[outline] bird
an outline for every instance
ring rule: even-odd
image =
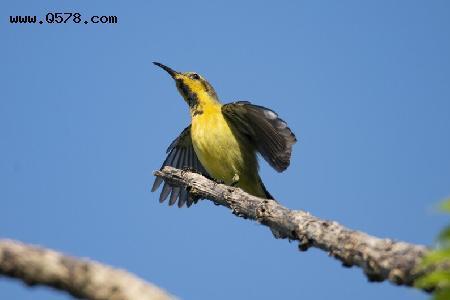
[[[258,152],[277,172],[283,172],[289,166],[293,146],[297,140],[295,135],[283,120],[273,110],[245,101],[238,101],[225,104],[221,103],[212,85],[203,77],[195,72],[178,72],[169,67],[158,62],[152,63],[166,71],[175,81],[177,89],[189,107],[191,122],[171,144],[166,151],[167,156],[161,167],[161,171],[165,166],[171,166],[175,168],[193,170],[207,177],[228,185],[240,188],[249,194],[266,199],[274,199],[272,195],[268,192],[259,175]],[[158,201],[164,202],[170,194],[169,205],[174,205],[178,201],[178,206],[182,207],[185,203],[189,208],[195,201],[184,187],[172,186],[165,181]],[[160,177],[156,177],[151,192],[155,192],[164,180]]]

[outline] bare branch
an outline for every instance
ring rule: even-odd
[[[93,261],[66,256],[61,253],[51,250],[25,244],[10,240],[0,240],[0,275],[19,279],[31,286],[44,285],[66,292],[77,298],[96,300],[129,300],[133,299],[146,300],[163,300],[176,299],[159,288],[125,271],[113,268]]]
[[[310,247],[314,247],[324,250],[330,255],[341,261],[345,267],[357,266],[362,268],[369,281],[381,281],[388,280],[394,284],[411,286],[417,277],[422,275],[423,271],[418,271],[418,266],[421,259],[428,251],[427,247],[388,239],[381,239],[359,231],[351,230],[333,221],[323,220],[316,217],[307,212],[299,210],[295,211],[287,209],[275,201],[255,197],[246,193],[240,189],[217,183],[198,174],[169,167],[165,167],[162,171],[156,171],[155,175],[163,178],[172,185],[185,186],[193,197],[210,199],[217,204],[230,208],[235,215],[245,218],[255,220],[269,227],[277,238],[285,238],[299,241],[299,250],[304,251]]]

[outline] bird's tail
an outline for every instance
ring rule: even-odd
[[[262,190],[263,190],[265,194],[265,198],[275,200],[271,194],[269,193],[261,179],[260,177],[259,179],[259,183],[262,188]]]

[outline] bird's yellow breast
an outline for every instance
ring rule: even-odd
[[[191,137],[194,149],[200,161],[210,175],[225,182],[227,184],[231,184],[235,175],[239,174],[245,164],[243,155],[240,144],[234,135],[230,127],[222,114],[220,106],[208,109],[201,114],[192,117]]]

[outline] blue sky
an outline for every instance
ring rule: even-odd
[[[435,211],[434,205],[450,194],[450,5],[448,1],[230,1],[220,3],[209,1],[94,1],[1,1],[0,125],[0,237],[16,239],[53,248],[77,256],[87,257],[128,270],[184,299],[429,299],[424,293],[386,283],[368,283],[358,268],[347,269],[321,251],[297,252],[295,243],[274,239],[268,229],[254,223],[236,218],[227,210],[205,201],[189,209],[170,208],[158,203],[158,194],[150,192],[152,173],[164,160],[166,147],[190,121],[186,105],[178,94],[171,78],[150,63],[158,60],[178,70],[199,72],[213,84],[222,101],[248,100],[274,109],[287,121],[300,140],[294,147],[291,167],[280,175],[261,162],[261,173],[269,191],[287,207],[307,210],[316,215],[374,235],[430,245],[448,219]],[[84,17],[95,15],[117,15],[118,25],[68,24],[9,25],[9,15],[39,15],[65,11],[78,12]],[[66,295],[44,288],[28,289],[16,281],[0,278],[0,299],[70,299]]]

